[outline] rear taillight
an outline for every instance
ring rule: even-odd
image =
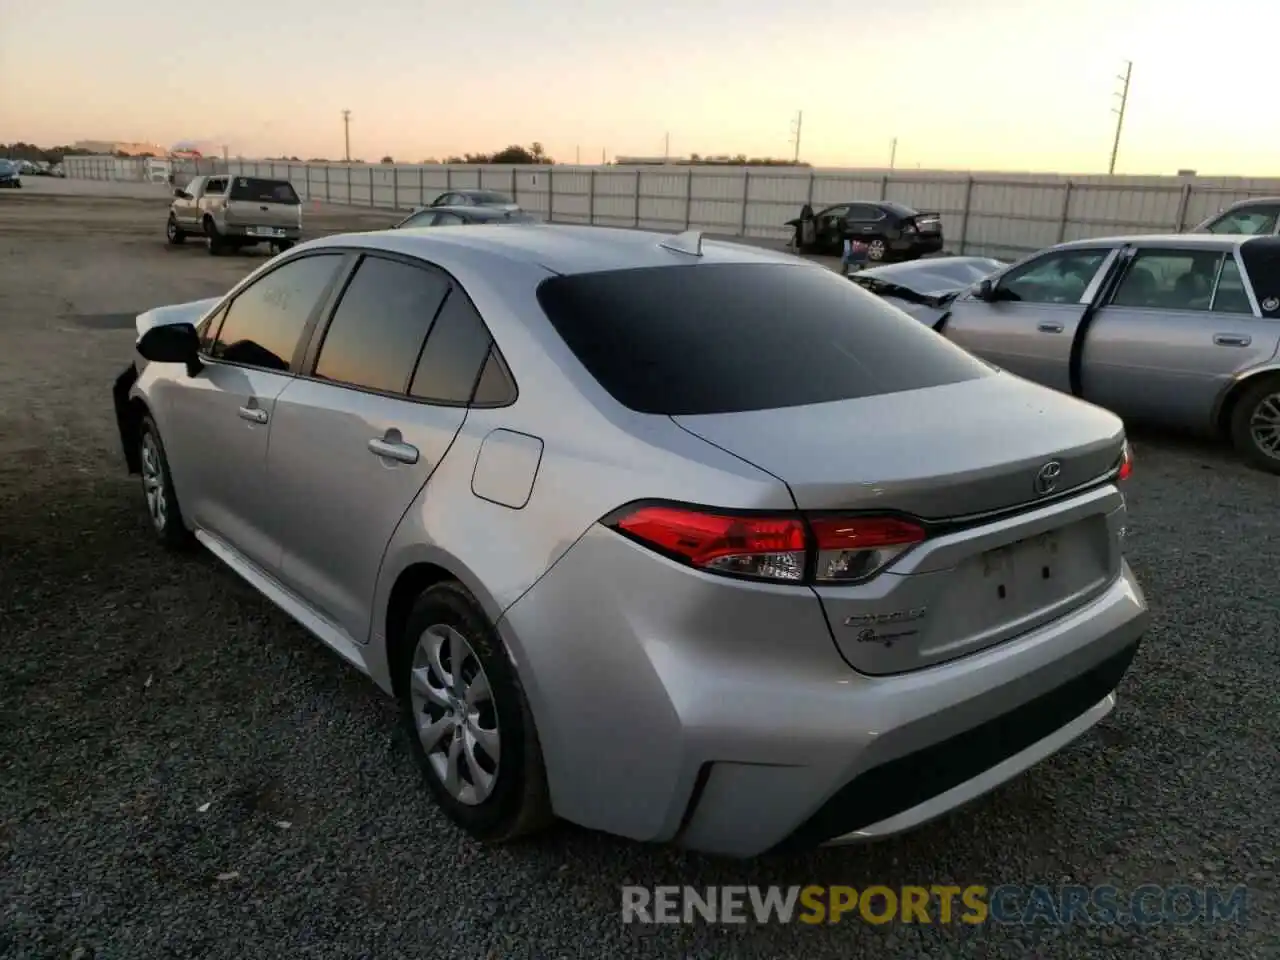
[[[917,523],[891,517],[780,514],[776,515],[731,514],[685,507],[649,505],[626,509],[604,521],[607,526],[641,544],[700,570],[754,579],[796,583],[846,583],[862,581],[875,575],[928,535]]]
[[[1131,476],[1133,468],[1133,459],[1131,447],[1126,440],[1123,446],[1121,455],[1116,467],[1116,477],[1117,481],[1125,481]]]

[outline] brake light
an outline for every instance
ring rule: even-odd
[[[1116,468],[1117,472],[1117,481],[1126,481],[1130,476],[1133,469],[1133,458],[1131,448],[1129,444],[1126,440],[1123,446],[1121,456]]]
[[[799,583],[854,583],[873,576],[927,536],[925,529],[917,523],[891,517],[834,517],[825,515],[806,517],[799,514],[737,515],[677,506],[641,506],[604,521],[611,528],[648,547],[704,571],[763,580]]]

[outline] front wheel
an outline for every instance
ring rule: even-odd
[[[138,436],[142,485],[147,512],[153,534],[164,545],[173,548],[188,546],[192,538],[184,522],[173,485],[166,453],[154,420],[147,414],[139,424]]]
[[[1256,466],[1271,473],[1280,474],[1280,377],[1265,378],[1245,391],[1233,409],[1230,428],[1232,442],[1238,452]]]
[[[178,225],[175,217],[171,214],[168,219],[166,230],[166,234],[167,242],[171,245],[180,245],[184,243],[186,238],[186,234]]]
[[[403,724],[430,791],[449,819],[480,841],[503,842],[540,829],[552,821],[544,768],[533,719],[519,679],[496,633],[479,605],[459,583],[445,582],[427,589],[415,603],[398,646],[395,666]]]

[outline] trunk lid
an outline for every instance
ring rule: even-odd
[[[1065,491],[1100,477],[1117,462],[1123,447],[1123,425],[1112,413],[1004,373],[994,376],[924,389],[800,407],[673,418],[685,429],[779,477],[789,485],[799,508],[807,510],[895,510],[933,521],[1008,509],[1042,499],[1036,485],[1037,474],[1050,460],[1061,464],[1053,492]]]
[[[861,582],[818,581],[815,587],[839,652],[854,669],[871,676],[902,673],[964,656],[1016,637],[1089,602],[1120,575],[1124,500],[1115,485],[1106,484],[1059,497],[1106,475],[1123,454],[1124,440],[1121,421],[1107,411],[1005,374],[942,386],[798,408],[674,418],[685,429],[786,481],[800,510],[906,514],[926,521],[927,538],[899,554],[882,571]],[[1055,464],[1051,490],[1038,481],[1048,464]]]

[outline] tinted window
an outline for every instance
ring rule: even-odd
[[[1216,234],[1272,234],[1276,232],[1277,216],[1280,212],[1280,207],[1271,206],[1243,208],[1229,212],[1208,225],[1207,231]]]
[[[204,193],[209,194],[220,194],[225,192],[227,184],[225,179],[217,178],[212,178],[207,181],[204,189]]]
[[[491,204],[507,204],[512,202],[506,195],[492,191],[474,191],[469,195],[472,202],[480,205]]]
[[[516,398],[516,389],[504,362],[495,345],[491,349],[480,376],[472,400],[473,404],[487,406],[500,406],[513,402]]]
[[[398,226],[403,229],[427,227],[432,225],[438,215],[434,212],[428,210],[414,214],[402,221]]]
[[[1237,263],[1234,256],[1228,255],[1223,265],[1218,281],[1211,308],[1214,312],[1225,313],[1252,314],[1253,310]]]
[[[1101,250],[1069,250],[1050,253],[1012,269],[999,280],[998,287],[1000,299],[1020,302],[1062,304],[1079,302],[1109,251]]]
[[[321,345],[314,376],[383,392],[404,393],[428,330],[450,286],[440,273],[376,257],[367,257],[361,262],[341,298]]]
[[[873,206],[866,204],[856,204],[849,207],[849,215],[851,219],[863,221],[872,221],[884,218],[884,213]]]
[[[490,348],[490,336],[481,318],[462,292],[455,287],[447,298],[429,334],[410,389],[411,396],[425,400],[452,403],[468,403]]]
[[[1267,238],[1250,240],[1241,245],[1241,257],[1263,316],[1280,318],[1280,239]]]
[[[235,177],[232,182],[229,199],[261,203],[271,203],[297,205],[301,202],[292,185],[287,181],[246,177]]]
[[[974,379],[990,373],[985,365],[900,311],[824,268],[775,264],[700,264],[591,273],[552,278],[539,285],[538,298],[551,323],[584,366],[620,403],[641,413],[690,415],[778,408],[884,394]]]
[[[455,214],[442,212],[436,215],[434,226],[460,225],[465,221],[459,216]]]
[[[920,212],[913,208],[893,201],[886,201],[881,204],[882,207],[895,214],[902,217],[910,217],[915,216]]]
[[[1208,310],[1223,253],[1217,250],[1141,250],[1134,256],[1113,298],[1113,304],[1121,306],[1173,310]]]
[[[298,258],[272,271],[239,294],[231,305],[213,346],[212,356],[228,361],[282,371],[287,371],[310,314],[322,297],[342,258],[337,253]]]

